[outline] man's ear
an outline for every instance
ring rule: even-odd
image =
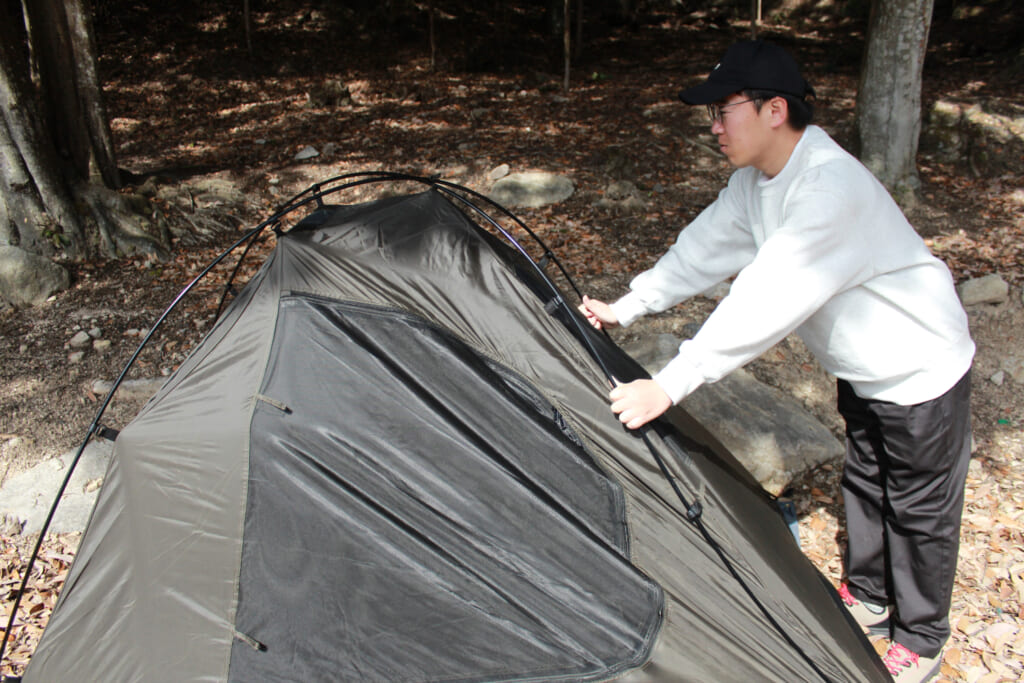
[[[787,123],[788,117],[788,104],[784,97],[774,97],[765,104],[768,109],[769,117],[769,121],[772,128],[776,128]]]

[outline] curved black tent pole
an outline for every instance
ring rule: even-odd
[[[566,269],[539,237],[515,215],[492,199],[463,186],[436,178],[426,178],[414,175],[379,171],[345,174],[311,186],[282,205],[274,215],[248,232],[216,258],[180,292],[152,327],[109,390],[70,466],[53,502],[26,567],[0,647],[0,663],[3,659],[10,633],[33,566],[64,491],[88,443],[99,427],[99,421],[125,377],[153,335],[182,299],[215,267],[241,244],[248,243],[225,286],[225,298],[256,237],[270,225],[278,231],[281,218],[315,201],[322,208],[324,197],[361,185],[389,181],[409,181],[428,185],[459,201],[503,235],[533,267],[536,273],[550,290],[555,304],[564,309],[590,354],[611,384],[615,382],[614,376],[588,338],[584,320],[562,296],[544,268],[535,261],[517,239],[475,203],[467,199],[466,195],[485,201],[502,212],[524,230],[543,250],[544,258],[554,262],[578,297],[583,297]],[[644,425],[639,434],[686,511],[686,518],[697,527],[705,541],[714,549],[725,566],[770,623],[824,681],[831,681],[772,616],[743,579],[702,522],[700,501],[689,503],[650,438],[651,425]],[[342,181],[350,181],[337,186],[324,189],[324,185]],[[216,313],[218,318],[224,302],[223,297]],[[21,680],[5,676],[4,680]]]
[[[313,185],[294,196],[281,205],[268,221],[274,223],[298,209],[315,202],[319,208],[324,207],[323,198],[358,186],[377,183],[407,181],[428,185],[459,201],[473,211],[507,239],[534,267],[555,296],[561,299],[558,289],[546,275],[545,268],[533,259],[517,239],[476,204],[465,198],[469,196],[485,201],[513,221],[540,247],[543,253],[542,260],[554,263],[576,295],[582,299],[582,294],[567,270],[541,238],[519,218],[506,208],[488,197],[467,187],[439,179],[386,171],[355,172],[334,177]],[[254,239],[246,247],[225,284],[224,289],[215,317],[219,317],[227,297],[231,292],[234,280],[255,241]],[[331,183],[350,181],[336,186]]]
[[[322,205],[322,199],[327,196],[359,185],[382,182],[407,181],[428,185],[442,191],[448,196],[459,200],[498,231],[539,270],[542,275],[543,270],[524,249],[519,241],[476,204],[466,199],[467,196],[485,202],[511,220],[531,238],[542,250],[544,259],[552,260],[577,296],[582,296],[570,274],[540,237],[519,218],[505,207],[485,195],[462,185],[432,177],[425,177],[394,172],[375,171],[377,172],[355,172],[334,177],[316,184],[289,200],[280,211],[281,216],[305,204],[316,201]],[[333,188],[331,184],[342,181],[351,181]],[[555,286],[545,277],[546,285]],[[298,200],[313,191],[305,200]]]
[[[247,241],[246,246],[235,265],[228,279],[214,315],[213,320],[219,319],[224,307],[228,294],[232,294],[232,284],[240,269],[245,259],[252,247],[258,241],[258,236],[255,236]]]

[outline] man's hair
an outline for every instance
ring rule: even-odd
[[[799,98],[789,94],[768,90],[744,90],[744,95],[750,99],[754,99],[759,112],[762,104],[775,97],[781,97],[787,102],[788,112],[788,122],[796,131],[802,131],[811,123],[813,116],[813,103],[806,98]]]

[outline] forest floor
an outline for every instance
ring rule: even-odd
[[[425,36],[398,21],[373,28],[352,22],[342,31],[333,18],[294,0],[255,13],[254,56],[247,55],[238,17],[223,16],[197,3],[171,11],[136,7],[96,18],[101,75],[119,158],[134,192],[150,177],[161,191],[153,201],[164,211],[177,239],[170,261],[137,256],[111,262],[72,264],[72,288],[35,309],[0,309],[0,480],[76,448],[105,397],[94,383],[113,380],[163,310],[215,255],[292,196],[314,183],[349,172],[384,170],[440,177],[486,193],[495,167],[556,172],[571,177],[577,192],[562,204],[516,213],[552,248],[584,292],[611,300],[670,245],[679,229],[714,198],[732,170],[716,151],[703,110],[689,109],[674,99],[678,90],[701,79],[732,40],[749,37],[749,23],[724,14],[656,15],[590,35],[564,92],[555,50],[530,31],[502,31],[495,21],[466,27],[450,16],[440,21],[434,69]],[[907,215],[959,281],[997,273],[1011,285],[1009,301],[968,311],[977,348],[972,406],[975,449],[967,490],[959,569],[941,680],[990,683],[1024,676],[1024,385],[1009,373],[1013,361],[1024,362],[1024,183],[1019,168],[997,173],[937,161],[921,153],[921,191]],[[1011,116],[1024,116],[1020,60],[1013,62],[986,30],[989,25],[936,17],[924,79],[925,107],[940,98],[984,105]],[[843,144],[855,146],[853,111],[864,28],[864,19],[806,13],[761,26],[762,34],[796,52],[817,92],[816,121]],[[233,259],[215,268],[167,320],[140,355],[128,379],[169,375],[210,326]],[[817,469],[794,483],[805,553],[832,581],[840,580],[843,518],[837,462]],[[841,438],[832,382],[795,338],[787,339],[748,367],[760,380],[789,392]],[[79,537],[68,534],[47,539],[2,671],[19,671],[29,657],[59,589]],[[8,525],[0,536],[0,593],[8,608],[33,540]],[[714,304],[700,297],[648,322],[642,331],[676,333],[704,319]],[[605,200],[614,181],[632,181],[643,208],[626,209]],[[103,423],[122,428],[140,407],[138,402],[114,400]],[[104,342],[75,357],[70,340],[81,330]],[[223,227],[210,235],[192,232],[200,218]],[[320,156],[296,162],[295,155],[311,145]],[[272,237],[256,249],[253,267],[273,244]],[[331,80],[345,86],[347,97],[323,88]],[[212,183],[233,189],[225,194],[204,192]],[[371,196],[368,188],[348,196],[353,201]],[[1018,16],[1008,35],[1021,35]]]

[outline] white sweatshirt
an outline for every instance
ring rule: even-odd
[[[653,378],[677,403],[703,383],[715,381],[752,360],[795,330],[829,373],[850,382],[859,396],[910,405],[937,398],[954,385],[971,366],[975,348],[949,270],[933,256],[877,178],[817,126],[808,126],[783,170],[771,180],[752,166],[735,171],[717,199],[681,232],[676,242],[658,262],[631,282],[629,293],[611,306],[621,325],[628,325],[643,315],[664,310],[737,274],[730,290],[694,338],[681,344],[678,355]]]

